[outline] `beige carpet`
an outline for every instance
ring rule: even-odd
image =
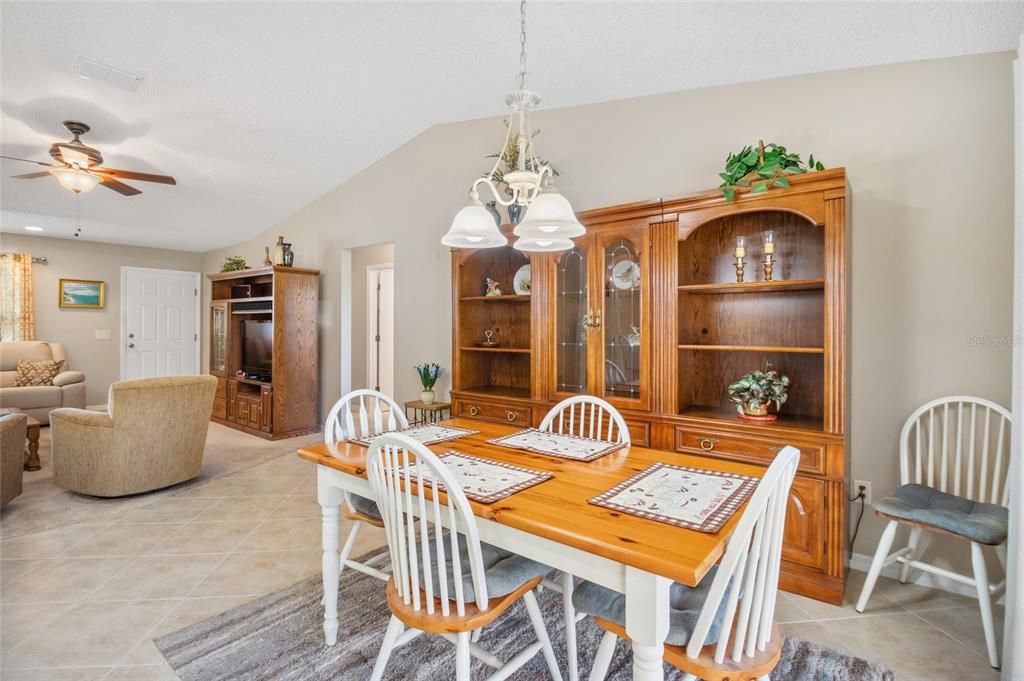
[[[113,499],[96,498],[65,491],[52,483],[52,473],[50,431],[48,427],[41,428],[40,449],[42,470],[23,473],[23,493],[0,511],[0,537],[6,539],[82,522],[102,522],[147,505],[161,497],[176,494],[230,473],[234,473],[295,451],[304,445],[320,441],[322,436],[318,434],[283,440],[271,441],[249,435],[211,422],[206,443],[202,473],[197,479],[155,492]]]

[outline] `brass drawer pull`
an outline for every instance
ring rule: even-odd
[[[715,445],[719,440],[715,438],[702,438],[699,442],[701,449],[705,451],[712,451]]]
[[[470,406],[468,410],[469,414],[472,416],[476,416],[479,412],[479,408],[476,406]]]
[[[506,410],[506,417],[509,422],[515,422],[518,416],[517,413],[511,410]]]

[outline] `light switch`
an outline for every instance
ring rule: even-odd
[[[111,330],[95,330],[95,340],[103,340],[108,341],[112,340],[112,335]]]

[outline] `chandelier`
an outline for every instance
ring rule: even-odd
[[[493,215],[481,203],[478,188],[482,186],[489,189],[496,202],[506,207],[514,205],[527,210],[513,231],[517,238],[513,245],[517,250],[533,252],[562,251],[573,247],[572,239],[584,235],[586,230],[576,217],[570,204],[554,187],[554,170],[537,156],[530,126],[530,114],[540,102],[540,96],[526,88],[526,41],[525,0],[520,3],[520,59],[519,88],[507,96],[505,101],[511,110],[504,143],[491,170],[473,183],[466,206],[457,213],[447,234],[442,238],[441,243],[454,248],[486,248],[506,246],[508,241],[498,228]],[[498,170],[503,162],[512,167],[503,172]],[[498,184],[505,184],[505,191],[500,190]],[[516,144],[511,144],[514,134]]]

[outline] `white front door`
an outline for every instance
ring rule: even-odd
[[[194,375],[199,373],[199,358],[198,345],[199,273],[144,268],[122,267],[122,380],[177,375]]]

